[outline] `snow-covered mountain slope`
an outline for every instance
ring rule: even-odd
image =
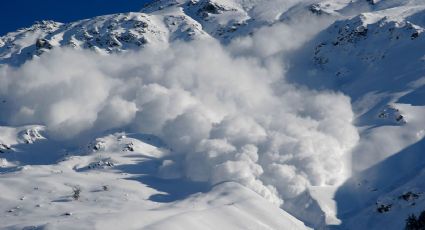
[[[390,138],[394,144],[379,150],[380,153],[374,154],[375,159],[368,154],[367,147],[360,144],[357,156],[362,161],[355,165],[360,170],[368,167],[411,144],[423,138],[424,121],[422,119],[424,101],[423,100],[423,72],[425,67],[423,59],[425,40],[423,34],[425,25],[423,19],[425,12],[425,6],[409,6],[388,9],[371,13],[364,13],[349,19],[338,21],[318,36],[312,59],[318,70],[316,77],[331,84],[352,97],[354,108],[358,114],[357,122],[359,126],[387,126],[369,129],[365,132],[371,142],[364,145],[376,145],[380,135],[374,132],[380,129],[391,130],[395,132],[386,132],[387,136],[393,134]],[[395,142],[401,138],[405,144]]]
[[[129,229],[166,229],[180,227],[184,229],[372,229],[403,229],[407,216],[425,210],[424,160],[425,110],[425,1],[419,0],[157,0],[138,12],[101,16],[68,24],[44,21],[0,38],[0,159],[0,186],[5,193],[0,196],[1,228],[20,229],[31,226],[42,229],[69,228],[71,223],[89,229],[111,228],[118,220]],[[102,58],[90,54],[55,51],[65,47],[77,50],[91,50]],[[100,136],[93,144],[86,145],[93,136]],[[62,54],[67,65],[50,60],[61,59]],[[71,141],[54,137],[64,133]],[[117,131],[137,132],[128,136]],[[60,74],[61,66],[68,72]],[[78,199],[72,199],[78,190]]]
[[[351,97],[354,111],[357,115],[356,124],[359,128],[361,137],[360,141],[352,153],[353,177],[337,190],[336,199],[339,215],[343,222],[343,229],[380,229],[384,226],[388,229],[403,229],[405,217],[413,213],[417,215],[424,209],[421,198],[424,188],[421,177],[424,164],[421,154],[424,148],[423,143],[425,124],[424,116],[425,112],[424,95],[425,89],[423,84],[425,41],[423,34],[425,26],[423,19],[425,15],[424,4],[419,2],[381,1],[374,4],[371,11],[337,21],[315,37],[309,45],[311,52],[303,51],[298,58],[299,63],[294,65],[304,69],[293,68],[291,75],[293,81],[316,87],[339,89]],[[413,198],[400,198],[406,194],[415,194]]]
[[[16,32],[12,32],[0,38],[0,64],[19,65],[55,47],[72,47],[78,49],[92,49],[100,53],[118,52],[135,49],[146,46],[146,44],[164,44],[178,40],[190,40],[212,36],[223,42],[230,42],[232,38],[244,36],[251,34],[257,29],[278,22],[280,18],[296,1],[283,1],[279,0],[267,1],[213,1],[207,0],[197,1],[175,0],[165,0],[161,1],[155,1],[137,13],[136,12],[102,16],[67,24],[51,21],[41,21],[28,28],[22,28]],[[313,7],[309,1],[299,3],[303,10],[302,14],[315,12],[309,8]],[[326,4],[326,8],[334,9]],[[340,8],[340,2],[336,8]]]
[[[2,209],[0,227],[6,229],[116,229],[119,224],[127,229],[278,229],[284,226],[290,229],[307,229],[304,224],[250,190],[238,184],[230,182],[218,184],[211,188],[205,184],[181,180],[163,180],[155,177],[156,168],[161,167],[161,159],[169,150],[139,141],[143,139],[147,142],[156,143],[152,138],[118,133],[100,138],[74,152],[61,151],[39,133],[44,127],[24,127],[15,129],[3,127],[1,139],[10,149],[4,152],[0,186],[2,193],[0,200]],[[58,163],[50,164],[48,156],[42,156],[51,152],[61,153],[49,156]],[[31,153],[35,159],[24,156]],[[34,133],[31,138],[27,137],[27,133]],[[37,158],[44,160],[37,163]]]
[[[16,32],[10,33],[0,39],[0,63],[19,65],[57,46],[64,47],[70,47],[78,49],[91,49],[104,54],[129,50],[133,50],[144,46],[148,43],[153,43],[166,44],[175,40],[190,40],[202,37],[207,36],[198,23],[182,13],[174,12],[169,14],[153,15],[149,15],[141,13],[129,13],[101,16],[91,19],[84,20],[73,23],[66,24],[49,21],[42,21],[28,28],[22,29]]]

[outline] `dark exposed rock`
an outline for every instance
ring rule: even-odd
[[[132,143],[127,144],[124,148],[123,151],[134,151],[134,144]]]
[[[321,8],[319,4],[315,3],[315,4],[310,5],[308,9],[309,9],[310,12],[316,15],[321,15],[323,14],[323,10]]]
[[[368,2],[373,5],[377,4],[378,2],[378,0],[365,0]]]
[[[53,47],[49,42],[48,40],[44,39],[37,39],[36,42],[36,48],[39,49],[52,49]]]
[[[100,161],[92,163],[88,166],[86,167],[89,169],[101,168],[108,167],[113,167],[114,165],[115,164],[109,161],[105,161],[103,160],[101,161]]]
[[[135,21],[133,25],[135,28],[141,27],[139,28],[146,28],[148,27],[148,23],[147,23],[143,21]]]
[[[0,153],[4,153],[12,149],[11,148],[9,145],[8,145],[1,143],[0,144]]]
[[[416,31],[412,33],[414,34],[411,35],[411,39],[413,40],[419,37],[419,33],[420,32]]]
[[[419,194],[409,191],[410,192],[407,192],[403,194],[398,197],[400,199],[402,199],[406,201],[411,201],[416,199],[419,198]]]
[[[377,212],[382,213],[389,212],[391,210],[392,204],[377,204],[377,209],[376,207]]]
[[[209,2],[201,9],[204,13],[205,12],[213,14],[219,14],[221,10],[222,11],[225,9],[213,3]]]

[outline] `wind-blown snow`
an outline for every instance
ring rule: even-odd
[[[313,229],[326,229],[330,224],[337,229],[402,229],[406,216],[420,213],[425,205],[424,167],[423,156],[425,130],[424,103],[425,6],[423,0],[322,0],[318,1],[250,0],[158,0],[138,12],[102,16],[67,24],[44,21],[0,38],[0,178],[0,187],[4,195],[0,196],[0,228],[20,229],[31,226],[46,229],[64,228],[70,223],[83,223],[85,228],[111,228],[110,223],[119,219],[127,229],[160,229],[178,226],[197,229],[306,229],[296,218]],[[82,200],[72,201],[71,194],[74,184],[82,188]],[[114,185],[105,189],[101,184]],[[280,206],[269,204],[264,198]],[[32,186],[43,186],[39,191]],[[66,211],[74,214],[62,216]]]
[[[239,54],[235,57],[219,44],[213,41],[206,40],[172,44],[166,49],[151,47],[139,52],[104,56],[90,52],[65,49],[57,49],[17,68],[3,66],[0,77],[1,95],[8,101],[1,108],[1,117],[4,122],[15,125],[34,123],[46,125],[49,138],[71,140],[97,134],[110,129],[129,130],[159,136],[171,150],[172,160],[161,168],[163,175],[179,166],[181,175],[195,181],[205,181],[214,184],[226,181],[235,181],[247,186],[275,203],[281,203],[282,199],[295,197],[311,185],[334,185],[342,182],[348,175],[349,152],[359,139],[355,127],[351,124],[353,117],[349,98],[339,93],[331,92],[317,92],[299,88],[285,82],[283,65],[278,58],[270,59],[266,64],[254,55],[244,56]]]

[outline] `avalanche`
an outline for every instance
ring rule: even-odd
[[[425,4],[418,0],[353,1],[345,0],[301,1],[267,0],[158,0],[137,12],[101,16],[66,24],[46,20],[0,38],[0,218],[0,229],[114,229],[117,223],[126,229],[402,229],[409,214],[419,215],[425,208],[423,173],[425,164],[421,157],[424,148],[425,124],[424,90]]]

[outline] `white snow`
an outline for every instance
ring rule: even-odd
[[[164,180],[156,177],[152,173],[167,150],[158,148],[133,138],[131,134],[125,135],[119,133],[95,140],[99,143],[103,143],[103,150],[83,149],[84,155],[75,155],[67,154],[57,164],[24,166],[17,171],[3,172],[0,187],[2,194],[0,198],[2,210],[0,228],[19,229],[31,226],[46,229],[116,229],[116,225],[123,225],[127,229],[162,229],[166,228],[181,229],[193,228],[198,229],[275,229],[285,226],[291,229],[307,229],[301,222],[267,201],[252,191],[238,184],[230,182],[216,185],[210,188],[201,183],[197,183],[181,180]],[[100,167],[86,167],[93,162],[98,162],[100,158],[114,163]],[[72,197],[76,186],[81,190],[78,200]],[[129,143],[135,148],[131,151],[126,149]]]
[[[158,0],[137,12],[101,16],[66,24],[44,21],[0,37],[0,229],[116,229],[117,225],[127,229],[402,229],[408,215],[425,211],[425,185],[424,181],[425,93],[425,3],[421,0],[327,0],[303,1],[265,0]]]

